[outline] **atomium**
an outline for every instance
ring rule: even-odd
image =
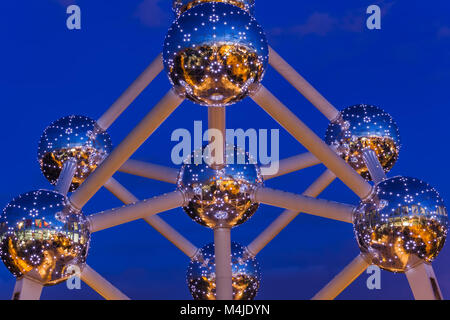
[[[208,2],[223,3],[231,4],[240,8],[252,14],[253,14],[254,8],[255,0],[173,0],[173,9],[177,16],[181,15],[184,12],[200,4]]]
[[[250,93],[258,89],[268,64],[268,45],[263,30],[249,13],[233,5],[225,3],[207,3],[196,6],[180,15],[170,28],[164,43],[163,56],[165,68],[171,82],[177,93],[201,105],[208,106],[226,106],[240,101]]]
[[[440,252],[445,242],[448,230],[448,215],[443,200],[435,189],[421,180],[407,177],[395,177],[380,182],[375,188],[371,197],[361,201],[354,213],[354,228],[356,237],[361,250],[373,263],[386,270],[397,272],[403,272],[422,262],[430,263]]]
[[[211,228],[222,227],[234,227],[245,222],[257,211],[259,204],[252,201],[251,196],[252,192],[255,188],[263,185],[263,180],[258,165],[253,163],[252,158],[246,153],[238,149],[231,146],[227,146],[226,159],[225,164],[222,168],[216,169],[209,165],[209,160],[207,154],[203,155],[202,152],[194,152],[190,157],[190,161],[182,166],[179,175],[177,184],[179,188],[192,194],[192,198],[184,210],[192,219],[200,224]]]
[[[74,269],[70,268],[76,266],[81,270],[84,265],[89,247],[90,235],[87,220],[81,212],[74,212],[68,204],[65,196],[55,191],[39,190],[20,195],[11,201],[3,210],[0,220],[0,254],[4,263],[12,274],[17,277],[25,275],[34,279],[45,285],[53,285],[68,279]]]
[[[344,159],[363,177],[368,180],[371,180],[370,174],[365,164],[363,157],[363,153],[365,149],[369,149],[375,152],[382,167],[386,173],[393,167],[398,158],[400,149],[400,137],[397,125],[390,115],[377,107],[369,105],[362,104],[349,107],[341,111],[337,119],[331,122],[326,132],[325,141],[330,145],[334,147],[338,153]]]
[[[261,274],[259,264],[255,258],[250,256],[245,247],[233,241],[231,245],[232,258],[231,256],[232,271],[233,300],[253,300],[257,295],[260,284]],[[196,300],[216,300],[215,263],[214,243],[203,247],[200,251],[199,255],[190,262],[187,273],[187,283],[192,296]]]
[[[112,151],[112,145],[110,137],[106,131],[99,127],[96,121],[84,116],[75,115],[62,118],[55,121],[45,129],[39,143],[38,150],[38,158],[43,174],[54,186],[57,182],[65,162],[70,159],[74,159],[77,164],[77,168],[71,184],[70,191],[74,191],[97,167],[107,156]]]
[[[312,299],[332,299],[372,263],[392,272],[405,272],[416,299],[440,299],[441,295],[431,264],[443,248],[448,230],[448,213],[443,201],[435,189],[418,179],[399,177],[387,179],[385,173],[391,169],[399,157],[400,139],[397,125],[389,114],[372,105],[356,105],[339,112],[277,53],[270,47],[270,65],[328,118],[338,115],[330,124],[326,133],[326,144],[267,89],[261,85],[269,60],[269,48],[264,32],[253,17],[254,0],[173,0],[176,17],[165,38],[163,51],[97,121],[81,116],[71,116],[55,121],[44,132],[39,143],[38,156],[42,172],[51,183],[56,185],[56,191],[40,190],[24,194],[12,200],[4,209],[0,217],[0,256],[11,273],[18,278],[13,297],[39,299],[41,289],[35,282],[48,286],[60,283],[81,270],[82,279],[105,298],[113,300],[129,298],[85,264],[90,242],[90,233],[133,221],[143,219],[191,259],[187,272],[187,285],[194,299],[201,300],[225,299],[252,300],[257,295],[261,281],[260,268],[255,256],[301,212],[352,223],[361,253]],[[232,146],[227,146],[223,164],[217,154],[210,155],[206,147],[195,151],[178,170],[129,158],[177,108],[185,98],[208,107],[208,126],[226,132],[226,106],[239,102],[249,96],[310,152],[278,161],[279,172],[265,177],[274,178],[320,163],[328,168],[302,195],[264,187],[260,167],[245,151]],[[164,68],[173,87],[126,137],[109,159],[102,163],[112,150],[111,139],[106,130]],[[155,214],[181,207],[196,222],[214,230],[214,243],[200,249]],[[260,202],[286,210],[246,247],[231,241],[231,229],[249,220],[258,209]],[[175,192],[140,200],[113,177],[117,171],[177,184]],[[340,179],[362,199],[357,207],[314,198],[336,178]],[[124,207],[107,210],[85,217],[81,210],[102,186],[124,203]],[[75,192],[68,198],[66,194],[68,189]],[[103,166],[94,174],[90,174],[99,166]],[[375,186],[365,180],[373,179]],[[109,262],[122,258],[114,256]]]

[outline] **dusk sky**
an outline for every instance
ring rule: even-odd
[[[388,176],[405,175],[422,179],[439,190],[446,203],[450,203],[449,145],[450,23],[450,2],[367,0],[347,1],[256,0],[255,16],[266,32],[270,45],[339,109],[360,103],[373,104],[389,112],[398,123],[402,139],[400,158]],[[161,51],[165,35],[174,18],[170,0],[135,0],[117,1],[95,0],[23,0],[0,2],[0,86],[2,113],[0,124],[3,176],[0,188],[0,207],[5,206],[13,197],[31,190],[52,188],[41,172],[37,160],[37,145],[44,128],[53,121],[67,115],[78,114],[97,119]],[[262,283],[257,299],[309,299],[360,253],[350,224],[301,214],[257,256],[262,268]],[[92,234],[88,264],[132,299],[191,299],[185,279],[189,259],[180,251],[142,220]],[[185,101],[131,158],[171,166],[171,151],[175,144],[169,140],[174,129],[183,128],[193,131],[194,121],[202,120],[207,127],[207,108]],[[280,129],[280,157],[284,158],[307,151],[250,99],[227,107],[227,128]],[[262,83],[320,136],[324,136],[329,121],[270,67]],[[164,71],[108,130],[116,146],[171,87]],[[381,290],[370,290],[365,286],[369,274],[364,273],[340,295],[338,299],[413,299],[405,275],[382,272]],[[193,222],[181,208],[159,215],[200,248],[214,240],[212,231]],[[263,205],[248,222],[232,230],[232,239],[244,245],[248,244],[284,210]],[[325,170],[321,165],[268,181],[265,186],[300,194]],[[113,176],[142,200],[174,190],[173,185],[119,173]],[[97,299],[102,298],[84,283],[81,290],[69,290],[62,284],[44,289],[42,299]],[[450,297],[450,246],[448,243],[433,264],[444,298]],[[357,205],[358,197],[337,179],[319,198]],[[123,204],[102,188],[82,210],[88,215]],[[10,299],[15,279],[1,262],[0,271],[0,299]],[[366,8],[374,3],[382,8],[382,30],[368,30]],[[72,3],[81,7],[81,30],[68,30],[66,9]]]

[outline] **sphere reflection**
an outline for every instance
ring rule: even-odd
[[[191,9],[196,6],[200,4],[208,2],[225,3],[236,6],[252,14],[253,14],[255,0],[173,0],[173,9],[178,17],[180,15],[184,12]]]
[[[363,160],[363,153],[365,149],[370,149],[375,152],[381,165],[386,173],[390,170],[398,159],[400,148],[400,137],[397,125],[389,114],[374,106],[361,104],[349,107],[341,111],[339,117],[330,123],[326,133],[325,141],[336,149],[339,155],[344,159],[363,177],[368,180],[371,180],[370,174]]]
[[[175,89],[180,95],[189,99],[196,103],[207,106],[226,106],[240,101],[250,93],[258,89],[268,64],[268,46],[266,38],[262,29],[251,15],[238,7],[224,3],[203,3],[185,12],[171,25],[165,40],[163,54],[165,68],[171,82]]]
[[[257,294],[260,284],[261,279],[260,266],[256,259],[250,256],[247,252],[246,248],[237,243],[231,242],[232,262],[232,276],[233,300],[253,300]],[[213,243],[202,248],[198,257],[190,262],[187,273],[187,281],[191,294],[195,300],[216,300],[215,260],[214,245]]]
[[[424,261],[431,262],[439,253],[444,245],[448,230],[448,216],[446,208],[442,199],[436,190],[426,183],[418,179],[403,177],[395,177],[381,182],[375,187],[374,192],[370,198],[360,202],[354,213],[354,224],[355,234],[362,252],[366,254],[374,263],[384,269],[395,272],[402,272]]]
[[[87,117],[74,115],[62,118],[54,122],[46,128],[40,140],[38,150],[38,157],[43,175],[55,186],[65,162],[70,159],[74,159],[77,163],[77,168],[69,191],[74,191],[97,167],[107,156],[112,150],[112,145],[110,137],[107,132],[100,128],[95,121]]]
[[[262,175],[257,164],[252,164],[252,160],[247,153],[229,146],[226,153],[227,163],[223,168],[215,169],[208,164],[208,159],[204,158],[201,152],[195,152],[191,155],[189,164],[184,164],[180,171],[177,184],[180,189],[184,190],[193,195],[192,199],[184,209],[187,214],[195,221],[202,225],[212,228],[221,227],[233,227],[241,224],[248,220],[256,211],[259,205],[251,200],[251,193],[255,188],[263,185]]]
[[[0,220],[0,255],[7,268],[14,276],[19,277],[26,275],[45,285],[53,285],[68,279],[73,266],[77,266],[81,270],[84,266],[89,246],[90,234],[87,221],[82,213],[74,212],[67,204],[67,198],[63,195],[54,191],[38,190],[21,195],[12,200],[3,210]]]

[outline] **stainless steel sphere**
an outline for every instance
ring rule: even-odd
[[[65,196],[55,191],[39,190],[20,195],[11,201],[3,210],[0,219],[0,255],[5,265],[14,276],[19,277],[26,275],[35,279],[44,285],[52,285],[62,282],[70,277],[68,266],[78,266],[81,270],[84,266],[89,246],[90,234],[87,221],[82,213],[74,212],[69,205]]]
[[[240,101],[250,93],[258,89],[268,64],[268,45],[263,30],[249,13],[233,5],[219,2],[208,2],[196,6],[180,15],[170,28],[165,40],[163,54],[165,68],[171,82],[177,93],[200,105],[211,106],[226,106]]]
[[[177,184],[179,188],[192,195],[192,199],[184,209],[187,214],[195,221],[202,225],[212,228],[221,227],[234,227],[243,223],[249,219],[258,209],[259,205],[251,200],[251,193],[255,188],[263,185],[263,179],[257,164],[253,164],[249,156],[244,152],[231,147],[231,153],[229,147],[226,154],[227,162],[223,168],[215,170],[212,166],[208,165],[209,161],[200,154],[194,152],[190,159],[189,163],[185,163],[182,167],[179,174]]]
[[[173,9],[177,16],[181,15],[184,12],[200,4],[208,2],[225,3],[233,5],[238,7],[252,14],[254,9],[255,0],[173,0]]]
[[[378,157],[380,163],[386,173],[390,170],[398,159],[400,148],[400,137],[397,125],[389,114],[377,107],[369,105],[361,104],[349,107],[341,111],[339,117],[330,123],[326,132],[325,141],[330,145],[336,148],[339,155],[344,159],[363,177],[368,180],[371,180],[370,174],[363,160],[363,150],[370,149],[374,151]]]
[[[96,121],[84,116],[73,115],[59,119],[46,128],[40,140],[38,148],[38,159],[44,176],[55,186],[65,162],[70,159],[74,159],[77,163],[77,169],[71,184],[70,192],[75,190],[97,167],[107,156],[112,150],[112,145],[110,137],[108,133],[99,127]]]
[[[238,243],[231,242],[232,262],[232,274],[233,300],[253,300],[257,294],[258,290],[260,286],[261,276],[260,268],[259,264],[255,258],[249,255],[246,248]],[[192,296],[196,300],[216,300],[216,294],[215,261],[214,242],[202,248],[197,258],[191,260],[187,272],[187,283]]]
[[[381,182],[377,184],[371,197],[360,202],[354,213],[354,228],[356,237],[361,250],[373,263],[384,269],[395,272],[403,272],[421,262],[431,262],[439,253],[444,245],[448,230],[448,215],[443,200],[435,189],[426,183],[418,179],[403,177],[395,177]]]

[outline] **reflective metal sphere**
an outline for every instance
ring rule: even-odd
[[[165,40],[163,54],[165,68],[171,82],[178,94],[191,100],[196,103],[207,106],[226,106],[240,101],[250,93],[258,89],[268,64],[268,45],[263,30],[249,13],[233,5],[217,2],[210,2],[198,5],[180,15],[170,28]]]
[[[392,168],[398,158],[400,149],[400,137],[397,125],[389,114],[374,106],[361,104],[349,107],[340,112],[340,116],[335,120],[331,122],[327,130],[325,140],[328,144],[336,148],[339,155],[344,159],[363,177],[368,180],[371,180],[370,174],[365,164],[362,156],[364,149],[368,148],[373,150],[377,155],[381,165],[386,173]]]
[[[87,221],[83,214],[75,212],[67,204],[67,198],[63,195],[54,191],[40,190],[21,195],[11,201],[3,210],[0,220],[0,255],[7,268],[14,276],[19,277],[26,275],[35,279],[45,285],[52,285],[62,282],[70,277],[68,268],[72,266],[78,266],[81,270],[84,266],[88,250],[90,237]]]
[[[361,251],[367,255],[373,263],[384,269],[395,272],[403,272],[423,261],[430,262],[438,255],[444,244],[448,229],[448,215],[443,200],[435,189],[426,183],[418,179],[403,177],[395,177],[381,182],[375,187],[374,192],[369,199],[361,201],[354,213],[354,229]]]
[[[258,165],[253,164],[247,153],[233,148],[227,147],[226,160],[227,164],[222,169],[214,169],[208,165],[208,159],[202,157],[201,152],[198,155],[195,151],[190,159],[190,164],[184,164],[180,171],[177,183],[178,187],[188,193],[194,195],[189,203],[184,209],[187,214],[195,221],[202,225],[212,228],[219,227],[234,227],[245,222],[255,213],[259,206],[259,204],[252,201],[251,196],[252,192],[255,188],[263,185],[263,180]]]
[[[112,145],[110,137],[107,132],[100,128],[95,121],[87,117],[74,115],[62,118],[54,122],[46,128],[40,140],[38,148],[38,159],[43,173],[50,182],[55,185],[65,162],[69,159],[75,159],[78,167],[73,179],[70,190],[71,191],[75,190],[100,163],[105,159],[112,149]]]
[[[232,274],[233,300],[253,300],[257,294],[260,285],[261,277],[260,266],[256,259],[249,255],[245,247],[237,243],[231,242],[232,262]],[[215,269],[215,263],[214,242],[202,248],[197,258],[191,260],[187,272],[187,283],[192,296],[196,300],[215,300],[216,296]]]
[[[180,15],[184,12],[200,4],[208,2],[216,2],[216,3],[220,2],[230,4],[238,7],[252,14],[254,9],[255,0],[173,0],[173,9],[178,17]]]

